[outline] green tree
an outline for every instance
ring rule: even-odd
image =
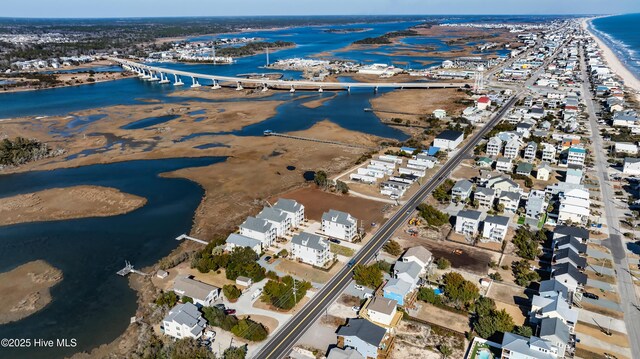
[[[226,278],[232,280],[236,280],[238,276],[245,276],[251,278],[254,283],[258,282],[265,278],[267,271],[256,262],[257,256],[253,249],[246,247],[235,247],[229,257],[226,269]]]
[[[444,289],[444,294],[448,299],[456,304],[456,306],[467,305],[475,301],[479,296],[479,288],[473,283],[464,279],[459,273],[454,272],[450,272],[443,275]]]
[[[422,218],[424,218],[429,226],[441,226],[449,223],[449,217],[447,214],[440,211],[436,208],[428,204],[422,203],[417,208]]]
[[[176,304],[178,300],[178,296],[172,291],[168,291],[160,294],[158,298],[156,300],[156,304],[159,306],[163,306],[165,305],[171,308],[176,305]]]
[[[451,347],[450,347],[446,344],[440,344],[438,347],[439,352],[441,353],[443,358],[447,358],[451,356],[453,353],[453,351]]]
[[[266,327],[260,323],[254,321],[249,318],[245,318],[238,321],[238,323],[230,330],[233,334],[241,338],[256,342],[266,339],[268,335],[268,331]]]
[[[393,256],[397,256],[401,254],[402,252],[402,248],[399,243],[393,240],[389,240],[383,245],[382,249]]]
[[[223,355],[223,359],[245,359],[247,353],[246,349],[246,345],[242,347],[232,347],[225,350]]]
[[[439,270],[445,270],[451,267],[451,262],[447,259],[443,257],[438,257],[434,262]]]
[[[478,298],[475,305],[475,312],[477,316],[486,316],[490,315],[492,311],[496,309],[495,301],[491,298],[482,296],[482,297]]]
[[[311,288],[311,282],[295,280],[295,296],[294,293],[294,278],[291,276],[285,276],[279,281],[269,280],[265,285],[263,289],[262,300],[269,303],[277,308],[287,310],[292,309],[306,294],[307,290]]]
[[[341,181],[336,181],[336,185],[335,187],[336,191],[342,193],[342,194],[346,194],[349,192],[349,188],[347,184],[345,182]]]
[[[474,325],[474,329],[481,337],[486,339],[491,337],[498,332],[510,332],[513,330],[514,326],[513,318],[503,309],[501,310],[492,310],[489,315],[479,316]]]
[[[491,273],[487,276],[490,276],[488,277],[495,281],[503,281],[503,279],[500,273],[498,272],[493,272],[495,273]]]
[[[419,289],[418,295],[418,299],[425,302],[432,304],[439,304],[442,302],[440,296],[436,295],[434,290],[432,288],[424,287]]]
[[[215,359],[215,355],[209,350],[205,347],[199,345],[194,339],[190,338],[183,338],[185,339],[180,339],[173,343],[170,349],[169,357],[172,359]]]
[[[528,261],[526,260],[520,260],[512,264],[513,276],[514,274],[516,284],[524,287],[528,287],[532,282],[536,282],[540,280],[540,276],[536,271],[532,270]]]
[[[223,286],[223,291],[224,295],[228,300],[233,301],[237,300],[240,297],[242,293],[236,286],[231,284],[228,284]]]
[[[538,257],[541,253],[540,245],[539,242],[540,238],[545,236],[544,231],[538,231],[535,235],[530,231],[528,226],[522,226],[517,229],[512,241],[517,248],[516,252],[519,256],[523,258],[532,260]],[[541,235],[537,233],[542,233]]]
[[[314,183],[319,187],[323,188],[327,188],[329,183],[329,180],[326,172],[321,170],[320,171],[316,171],[314,177]]]
[[[531,327],[526,325],[521,325],[523,326],[518,326],[514,329],[514,333],[528,338],[532,336],[533,335],[533,331]]]
[[[445,181],[436,188],[434,190],[432,194],[434,198],[440,202],[448,201],[451,197],[450,192],[455,183],[454,181],[450,179],[446,179]]]
[[[191,303],[193,304],[194,302],[192,298],[188,296],[184,295],[183,297],[182,295],[181,302],[184,303]]]
[[[381,285],[383,281],[383,275],[378,266],[374,264],[367,266],[361,264],[357,264],[354,268],[353,272],[356,283],[362,285],[375,289]]]
[[[225,314],[224,310],[214,307],[202,307],[203,316],[207,321],[209,325],[222,328],[224,330],[230,331],[238,322],[237,317],[233,315],[229,315]]]

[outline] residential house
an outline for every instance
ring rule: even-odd
[[[324,267],[331,259],[330,246],[327,240],[317,235],[305,232],[303,232],[292,237],[291,244],[292,244],[291,251],[291,255],[294,259],[313,266],[320,267]]]
[[[552,241],[552,247],[555,251],[567,248],[569,248],[573,251],[582,254],[586,253],[587,249],[587,245],[578,238],[568,235],[563,236],[554,237]]]
[[[570,328],[559,318],[545,318],[540,321],[539,330],[539,337],[544,340],[551,342],[554,346],[558,348],[558,358],[564,358],[571,342],[572,342],[572,336]]]
[[[533,169],[533,165],[530,163],[524,162],[520,162],[516,168],[516,174],[526,176],[530,176]]]
[[[387,282],[383,288],[383,296],[386,298],[395,300],[399,305],[404,305],[405,299],[408,295],[414,288],[414,284],[412,282],[408,282],[398,278],[391,278]]]
[[[552,169],[546,162],[542,162],[538,167],[536,171],[536,178],[537,180],[548,181],[553,170]]]
[[[437,158],[434,157],[425,153],[421,153],[417,155],[416,154],[415,159],[412,159],[408,160],[407,168],[415,168],[411,166],[421,166],[427,169],[430,169],[434,167],[438,162]]]
[[[369,303],[366,308],[368,317],[372,322],[380,324],[387,326],[391,325],[397,313],[397,304],[398,304],[395,300],[382,297],[378,296],[374,296]]]
[[[489,97],[485,96],[481,96],[476,102],[476,107],[480,110],[486,110],[490,105],[491,107],[491,100]]]
[[[237,233],[231,233],[226,240],[226,245],[225,249],[231,252],[234,248],[239,247],[241,248],[246,247],[253,249],[256,253],[256,255],[260,255],[262,252],[262,242],[253,238],[248,237]]]
[[[393,277],[401,280],[411,284],[411,290],[416,288],[421,274],[423,269],[418,263],[413,261],[405,262],[398,260],[395,264],[393,268]]]
[[[563,224],[568,222],[586,225],[590,214],[590,206],[591,202],[589,196],[589,190],[576,188],[564,192],[559,195],[560,200],[560,204],[558,212],[558,223]]]
[[[474,201],[477,201],[479,207],[487,209],[491,209],[493,206],[495,198],[495,192],[493,189],[484,187],[477,187],[473,197]]]
[[[471,236],[475,236],[478,232],[480,220],[481,213],[477,211],[471,210],[462,210],[458,212],[456,217],[455,232],[458,233]]]
[[[627,110],[623,111],[617,111],[612,118],[612,125],[615,127],[626,127],[630,128],[637,127],[639,123],[638,117],[635,111],[631,110]]]
[[[519,137],[513,137],[505,144],[504,149],[504,156],[511,159],[515,159],[519,156],[520,149],[523,143],[522,142]]]
[[[548,143],[542,143],[542,161],[548,162],[551,163],[555,163],[556,161],[556,147]]]
[[[570,291],[575,292],[579,288],[587,284],[587,276],[569,262],[554,265],[552,270],[551,277],[559,281],[564,284],[568,287]]]
[[[627,142],[616,142],[615,145],[615,153],[618,154],[622,153],[631,155],[635,155],[634,156],[638,154],[638,146],[635,144]]]
[[[640,175],[640,158],[635,158],[627,157],[624,159],[623,168],[623,173],[629,175]]]
[[[565,173],[565,183],[581,184],[582,182],[583,176],[583,172],[581,169],[573,168],[568,168],[566,172]]]
[[[502,191],[520,192],[520,187],[516,182],[509,178],[504,176],[494,177],[488,180],[486,186],[495,190],[497,196],[499,196]]]
[[[294,228],[296,228],[303,224],[305,217],[305,207],[301,204],[294,200],[281,198],[274,204],[273,208],[277,209],[283,212],[290,218],[291,226]]]
[[[516,213],[518,208],[521,196],[519,192],[502,191],[498,197],[498,204],[503,206],[505,213]]]
[[[493,164],[493,160],[491,158],[487,157],[479,157],[476,161],[476,166],[477,166],[481,168],[491,168]]]
[[[433,144],[434,148],[435,147],[446,150],[453,150],[457,148],[462,142],[464,138],[464,133],[460,131],[449,130],[445,130],[435,137]]]
[[[177,339],[190,338],[197,339],[201,337],[203,332],[207,325],[206,321],[202,316],[198,309],[194,304],[188,302],[178,304],[172,308],[163,320],[163,329],[165,334]]]
[[[543,297],[552,297],[560,295],[564,295],[564,298],[569,298],[569,289],[566,285],[561,282],[557,280],[552,278],[552,279],[541,281],[539,287],[539,295]]]
[[[257,218],[265,220],[271,223],[276,229],[276,235],[279,237],[284,237],[288,232],[291,227],[291,218],[284,212],[278,209],[270,207],[266,207],[255,217]]]
[[[573,332],[573,329],[578,320],[578,310],[570,305],[565,297],[561,295],[550,297],[542,297],[538,295],[534,295],[531,303],[530,322],[538,325],[543,318],[560,318]]]
[[[347,213],[331,209],[323,214],[322,219],[322,232],[326,234],[327,236],[351,242],[355,239],[358,233],[357,228],[357,220],[349,214]]]
[[[425,268],[430,264],[433,258],[432,254],[429,250],[422,246],[415,246],[408,249],[403,255],[400,260],[404,262],[416,262],[422,268],[421,272],[424,272]]]
[[[192,298],[195,305],[202,306],[211,306],[215,300],[219,298],[221,294],[221,289],[217,287],[201,282],[187,276],[178,276],[174,282],[173,291],[181,297],[186,296]]]
[[[495,136],[492,136],[488,141],[486,147],[486,152],[487,156],[498,157],[502,151],[503,143],[503,142],[499,137]]]
[[[524,158],[528,160],[532,160],[536,158],[537,151],[538,145],[536,142],[530,141],[525,148],[524,153]]]
[[[433,114],[434,118],[438,119],[442,119],[446,117],[447,115],[446,111],[442,109],[437,109],[435,110],[434,110],[432,114]]]
[[[465,201],[470,197],[473,185],[473,183],[468,180],[464,179],[456,182],[452,188],[452,199],[460,201]]]
[[[585,257],[582,256],[569,247],[564,248],[556,250],[553,253],[552,264],[559,264],[568,263],[580,270],[585,269],[587,265],[587,261]]]
[[[341,326],[337,332],[337,347],[342,348],[350,347],[354,349],[358,352],[365,358],[371,358],[376,359],[381,353],[385,353],[392,347],[384,340],[388,338],[386,329],[376,325],[371,322],[364,319],[356,318],[348,319],[347,325]]]
[[[568,149],[567,154],[567,164],[570,165],[584,166],[584,164],[586,157],[586,150],[581,147],[573,146]]]
[[[558,359],[558,348],[554,346],[551,342],[534,336],[528,338],[509,332],[505,332],[502,341],[502,352],[501,359]]]
[[[511,173],[513,170],[513,163],[511,159],[509,158],[503,157],[499,157],[496,161],[496,170],[507,173]]]
[[[264,219],[257,218],[253,217],[248,217],[240,226],[240,234],[247,237],[253,238],[260,241],[262,244],[262,248],[264,249],[271,245],[276,240],[277,234],[277,228],[270,222]]]
[[[527,202],[525,207],[526,217],[534,219],[540,219],[543,214],[546,213],[548,205],[549,204],[546,199],[546,193],[542,191],[532,190],[528,197]]]
[[[485,219],[483,223],[483,232],[481,241],[502,242],[506,235],[508,230],[510,219],[509,217],[501,216],[494,216],[488,215]]]
[[[531,123],[525,122],[521,122],[516,125],[516,132],[520,134],[522,138],[528,138],[530,137],[533,126]]]
[[[589,237],[589,232],[586,228],[582,227],[561,225],[554,227],[553,236],[554,241],[562,239],[565,237],[569,236],[579,240],[579,243],[586,243]]]

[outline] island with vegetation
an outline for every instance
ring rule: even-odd
[[[389,32],[380,36],[376,37],[369,37],[355,41],[353,44],[358,45],[382,45],[391,44],[393,39],[401,37],[417,36],[419,34],[417,31],[410,29],[405,30]]]
[[[291,47],[295,46],[295,43],[286,41],[282,41],[266,42],[261,41],[257,42],[248,43],[242,46],[238,47],[227,47],[221,48],[216,51],[217,56],[227,57],[239,57],[255,55],[255,54],[266,51],[267,48],[272,49],[279,49]]]

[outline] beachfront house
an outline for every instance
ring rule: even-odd
[[[367,320],[358,318],[353,318],[348,320],[347,324],[340,327],[337,332],[337,347],[342,349],[347,348],[353,348],[365,358],[377,358],[390,349],[391,345],[385,343],[388,338],[387,331],[385,328],[378,326]]]
[[[255,217],[258,218],[263,219],[271,223],[276,229],[276,235],[279,237],[284,237],[288,232],[291,227],[291,218],[284,212],[278,209],[270,207],[264,207],[263,210]]]
[[[458,212],[456,217],[455,230],[456,233],[463,234],[469,236],[475,236],[478,232],[480,220],[481,213],[477,211],[473,210],[462,210]]]
[[[274,204],[273,208],[277,209],[285,213],[289,217],[292,227],[296,228],[303,224],[305,217],[305,206],[294,200],[281,198]]]
[[[327,240],[317,235],[305,232],[303,232],[294,236],[291,241],[292,247],[291,255],[295,260],[318,267],[324,267],[331,259],[330,246]]]
[[[273,244],[277,237],[277,228],[270,222],[264,219],[252,217],[248,217],[239,227],[241,235],[259,240],[262,244],[262,248],[264,249]]]
[[[357,220],[348,213],[343,212],[331,209],[323,214],[322,219],[321,229],[324,234],[330,237],[339,239],[351,242],[355,240],[358,233],[357,228]]]
[[[493,189],[484,187],[477,187],[474,193],[473,197],[474,201],[478,204],[478,206],[482,208],[489,209],[493,207],[495,198],[495,192]]]
[[[368,318],[373,322],[387,326],[390,326],[397,312],[397,304],[398,304],[395,300],[382,297],[378,296],[374,296],[371,300],[366,309]]]
[[[191,338],[196,339],[200,338],[207,324],[206,321],[195,305],[187,302],[178,304],[170,310],[163,320],[162,325],[165,334],[176,339]]]
[[[558,348],[554,346],[552,342],[533,336],[529,338],[505,331],[502,342],[502,354],[500,358],[505,359],[558,359]]]
[[[201,282],[187,276],[178,276],[174,282],[173,290],[179,297],[189,297],[193,299],[193,303],[198,306],[211,306],[215,300],[219,298],[221,293],[221,289],[217,287]]]
[[[505,216],[496,216],[488,215],[483,222],[483,229],[481,241],[486,242],[495,242],[499,243],[503,241],[507,233],[509,225],[510,218]]]
[[[517,211],[521,196],[519,192],[502,191],[498,197],[498,205],[502,205],[505,213],[514,213]]]

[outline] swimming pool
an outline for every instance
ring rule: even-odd
[[[490,351],[486,349],[480,349],[477,353],[476,358],[479,359],[491,359],[492,357],[492,355]]]

